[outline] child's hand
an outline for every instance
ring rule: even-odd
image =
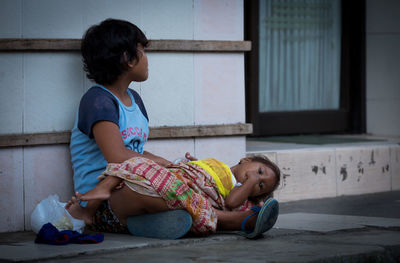
[[[255,184],[259,184],[261,181],[261,176],[260,178],[259,174],[255,173],[246,173],[246,179],[245,183]]]
[[[120,184],[115,187],[115,190],[119,190],[123,188],[125,184],[123,180]]]
[[[191,153],[187,152],[186,151],[185,158],[191,161],[197,161],[198,159],[190,154]]]

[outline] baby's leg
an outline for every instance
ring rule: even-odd
[[[98,183],[96,187],[84,194],[83,194],[76,192],[76,196],[78,200],[85,201],[93,200],[97,199],[102,200],[106,200],[110,198],[112,190],[116,187],[121,183],[122,179],[114,176],[107,176],[107,177]]]
[[[124,187],[117,191],[112,191],[110,199],[111,208],[122,224],[126,225],[126,219],[130,216],[148,213],[155,213],[169,210],[165,201],[160,197],[153,197],[140,194],[133,191],[129,187]],[[72,197],[65,207],[74,218],[84,220],[87,225],[92,224],[94,216],[99,206],[103,200],[98,199],[89,201],[86,207],[81,206],[76,198]]]
[[[112,190],[119,185],[122,179],[112,176],[108,176],[99,183],[96,187],[84,194],[76,193],[76,198],[74,197],[69,201],[65,207],[72,217],[79,219],[84,220],[86,225],[92,224],[93,217],[103,200],[106,200],[110,198]],[[79,204],[78,200],[88,201],[87,206],[83,207]]]
[[[134,191],[127,187],[125,187],[117,191],[112,192],[110,200],[110,204],[112,209],[114,213],[118,218],[122,224],[126,225],[126,219],[130,216],[143,214],[148,213],[155,213],[169,210],[167,205],[165,201],[160,197],[153,197],[140,194]]]
[[[243,211],[224,211],[215,209],[216,214],[218,219],[217,230],[241,230],[241,225],[243,220],[248,216],[253,213],[255,213],[251,210]],[[245,225],[245,229],[250,230],[254,229],[257,219],[257,215],[255,215],[248,219]]]

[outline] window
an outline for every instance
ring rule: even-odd
[[[253,123],[254,135],[258,136],[269,135],[352,132],[356,133],[365,132],[365,87],[364,83],[365,35],[365,1],[315,0],[260,0],[260,1],[245,1],[245,17],[246,39],[252,41],[252,51],[246,56],[246,107],[247,121]]]

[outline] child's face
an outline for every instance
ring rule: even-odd
[[[139,43],[137,47],[138,51],[138,60],[133,62],[133,67],[131,68],[132,80],[137,82],[141,82],[147,80],[148,76],[148,61],[147,56],[144,50],[144,47]]]
[[[234,169],[234,174],[237,180],[243,184],[248,180],[254,181],[254,187],[252,192],[250,196],[254,197],[262,195],[266,193],[270,193],[274,190],[274,186],[276,182],[276,176],[273,170],[265,164],[258,162],[254,162],[250,160],[246,159],[242,159],[241,163],[237,165],[235,171]]]

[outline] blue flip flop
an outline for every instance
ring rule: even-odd
[[[126,221],[128,230],[132,235],[136,236],[153,238],[166,239],[177,239],[183,237],[190,230],[192,223],[192,219],[189,213],[185,210],[172,210],[168,211],[150,214],[146,214],[135,216],[128,217]]]
[[[250,209],[254,211],[254,212],[243,220],[241,225],[242,231],[237,232],[238,234],[250,239],[256,238],[273,227],[277,220],[279,212],[279,205],[276,199],[270,198],[266,200],[261,208],[258,206],[254,206]],[[254,215],[258,215],[255,227],[253,231],[246,230],[245,227],[246,222]]]

